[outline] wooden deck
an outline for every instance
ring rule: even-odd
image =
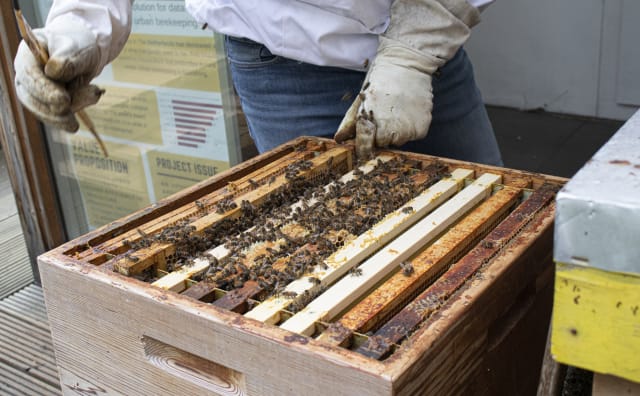
[[[12,189],[10,184],[4,154],[1,150],[0,153],[0,275],[0,300],[20,289],[32,283],[33,279],[32,270],[29,261],[28,254]]]
[[[41,288],[33,283],[33,276],[12,190],[8,177],[4,154],[0,150],[0,371],[0,395],[57,395],[61,393],[43,297]]]
[[[39,286],[32,284],[0,301],[0,343],[2,351],[0,355],[0,395],[57,395],[61,393],[50,333],[45,308],[42,290]]]

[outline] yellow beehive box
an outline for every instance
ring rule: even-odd
[[[640,131],[640,111],[630,119],[558,193],[555,228],[554,259],[557,263],[552,331],[552,355],[557,361],[604,374],[609,374],[640,383],[640,259]]]

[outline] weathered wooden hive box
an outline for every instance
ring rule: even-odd
[[[321,139],[301,138],[235,167],[174,196],[70,242],[38,258],[62,387],[66,394],[145,394],[300,395],[535,394],[549,322],[553,274],[551,255],[555,194],[565,180],[554,177],[388,150],[368,162],[356,163],[352,148]]]

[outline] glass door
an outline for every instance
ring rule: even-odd
[[[104,156],[96,140],[84,126],[74,134],[47,128],[47,138],[52,161],[52,169],[59,194],[59,199],[68,237],[73,238],[135,211],[229,168],[242,160],[238,124],[239,113],[227,71],[221,37],[199,27],[185,10],[183,0],[136,0],[133,6],[133,29],[124,50],[93,82],[107,91],[97,105],[86,109],[106,146],[108,157]],[[36,26],[44,24],[52,0],[24,2],[23,11],[31,14]]]

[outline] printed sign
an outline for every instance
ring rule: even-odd
[[[159,199],[163,198],[192,185],[202,180],[212,176],[228,168],[228,163],[220,161],[210,160],[161,152],[149,152],[147,156],[154,188],[155,196]]]
[[[133,145],[105,142],[110,155],[106,159],[94,139],[72,135],[68,139],[71,146],[72,162],[74,171],[81,189],[84,207],[90,225],[96,226],[105,224],[115,219],[125,216],[150,203],[142,156],[139,150]]]
[[[82,125],[78,134],[62,134],[72,166],[55,170],[60,174],[72,168],[76,175],[64,175],[77,179],[89,228],[94,228],[136,211],[142,207],[179,191],[230,167],[230,153],[239,151],[227,139],[227,130],[221,86],[227,86],[228,82],[221,83],[220,65],[224,65],[224,54],[217,50],[215,36],[211,31],[201,29],[185,10],[183,0],[136,0],[133,4],[132,31],[125,47],[115,60],[92,82],[106,90],[98,105],[88,107],[87,112],[108,149],[109,157],[104,159],[91,133]],[[39,15],[46,15],[51,5],[51,0],[40,0],[35,7]]]

